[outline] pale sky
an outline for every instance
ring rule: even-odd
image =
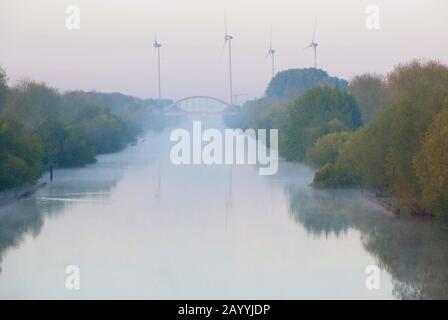
[[[116,91],[145,98],[157,96],[155,55],[152,46],[155,33],[162,44],[162,93],[164,97],[176,99],[196,94],[209,95],[228,100],[227,53],[222,51],[224,31],[224,11],[227,15],[228,31],[234,36],[233,45],[234,94],[246,94],[240,100],[262,96],[271,76],[271,61],[266,58],[271,27],[273,31],[273,46],[277,51],[276,59],[277,71],[290,68],[312,67],[313,63],[313,50],[303,50],[311,41],[315,19],[317,18],[318,66],[333,75],[347,79],[362,72],[387,73],[395,64],[415,58],[437,59],[448,64],[448,1],[442,0],[145,0],[0,0],[0,63],[7,71],[11,84],[24,77],[46,82],[62,90],[77,89],[109,92]],[[68,30],[65,25],[66,16],[65,9],[70,4],[80,7],[80,30]],[[380,9],[380,30],[368,30],[364,24],[367,17],[365,10],[368,5],[377,5]]]

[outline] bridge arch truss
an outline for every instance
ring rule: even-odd
[[[197,115],[236,115],[237,111],[236,107],[231,105],[223,100],[214,97],[202,95],[198,95],[194,96],[191,96],[180,99],[165,108],[165,115],[170,116]]]

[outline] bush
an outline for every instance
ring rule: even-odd
[[[336,187],[346,187],[354,185],[354,181],[350,175],[343,168],[338,165],[327,163],[318,170],[315,174],[312,185],[319,188]]]
[[[334,164],[338,158],[339,152],[343,145],[350,137],[351,133],[343,131],[345,132],[330,133],[322,137],[317,140],[314,146],[307,151],[306,161],[310,164],[320,167],[328,163]]]

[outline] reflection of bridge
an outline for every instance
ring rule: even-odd
[[[232,106],[226,102],[220,99],[208,96],[191,96],[179,100],[170,105],[165,108],[165,115],[170,116],[197,115],[222,115],[231,116],[237,114],[237,110],[235,106]]]

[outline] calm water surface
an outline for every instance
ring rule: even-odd
[[[169,159],[170,141],[168,131],[158,134],[150,133],[139,143],[119,153],[99,156],[97,163],[83,168],[55,170],[55,180],[32,196],[0,209],[0,298],[129,298],[192,299],[263,298],[267,299],[326,298],[390,299],[399,298],[448,298],[448,231],[437,228],[428,221],[393,217],[361,197],[357,190],[314,190],[308,186],[313,176],[313,170],[298,164],[280,162],[278,174],[271,176],[259,176],[257,166],[244,165],[226,166],[173,166]],[[67,265],[78,265],[81,272],[81,290],[66,290]],[[369,264],[380,267],[380,289],[371,291],[366,288],[366,268]],[[210,125],[223,127],[219,119],[212,119]]]

